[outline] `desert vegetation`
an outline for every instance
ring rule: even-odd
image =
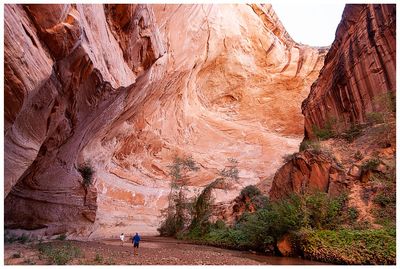
[[[300,255],[304,258],[339,264],[395,264],[395,244],[396,240],[394,224],[386,226],[380,229],[371,229],[369,224],[357,222],[358,212],[356,208],[347,206],[347,194],[332,198],[325,193],[316,193],[304,195],[293,195],[287,199],[274,202],[269,201],[266,197],[257,192],[251,201],[263,201],[255,212],[245,212],[238,221],[231,226],[226,225],[223,221],[219,220],[213,223],[207,222],[200,226],[192,226],[182,234],[181,238],[200,243],[229,248],[245,250],[253,250],[273,255],[281,255],[277,244],[285,235],[289,236],[293,249],[292,255]]]
[[[42,256],[39,258],[45,259],[52,264],[60,265],[64,265],[66,264],[73,259],[76,258],[80,257],[82,255],[81,250],[80,248],[74,246],[69,242],[67,242],[61,245],[57,246],[53,245],[55,244],[39,243],[37,247],[39,251]]]
[[[78,170],[82,177],[82,184],[86,190],[93,182],[94,169],[93,168],[90,163],[91,162],[86,162],[79,166]]]
[[[338,264],[394,264],[396,260],[395,212],[395,171],[394,166],[387,168],[384,173],[377,170],[378,166],[383,163],[379,156],[365,159],[360,165],[361,173],[371,173],[372,177],[368,184],[370,191],[366,199],[373,203],[374,223],[360,219],[360,210],[349,203],[349,195],[345,192],[335,196],[322,192],[307,192],[303,194],[293,194],[286,198],[271,201],[255,186],[251,185],[244,188],[236,199],[236,203],[242,203],[244,211],[233,223],[229,224],[220,219],[216,221],[209,221],[212,215],[213,203],[212,190],[218,184],[235,179],[239,171],[236,166],[237,162],[232,162],[216,176],[215,180],[205,187],[201,193],[191,201],[186,200],[189,209],[186,216],[186,225],[180,225],[173,235],[177,238],[190,241],[200,244],[204,244],[233,249],[250,250],[272,255],[282,255],[278,246],[280,241],[289,240],[291,246],[290,255],[300,256],[309,259]],[[322,148],[319,141],[307,141],[301,146],[318,154],[324,154],[326,150]],[[350,157],[360,161],[365,157],[358,151]],[[291,161],[292,155],[284,156],[285,161]]]

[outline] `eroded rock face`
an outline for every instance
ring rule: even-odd
[[[160,220],[160,210],[166,207],[169,188],[168,164],[172,162],[174,155],[191,155],[201,166],[201,171],[191,175],[189,193],[194,194],[214,179],[218,169],[224,168],[229,157],[239,160],[240,180],[227,190],[216,190],[217,202],[233,199],[243,186],[256,183],[272,174],[281,163],[281,156],[297,150],[303,130],[299,106],[319,72],[326,52],[326,48],[313,48],[297,44],[290,38],[269,5],[74,5],[5,5],[5,197],[5,222],[8,227],[30,229],[44,228],[35,232],[52,234],[66,232],[72,237],[88,236],[94,238],[135,231],[147,234],[155,234]],[[83,163],[90,163],[95,172],[93,184],[84,189],[78,169]]]
[[[333,196],[340,194],[349,184],[351,177],[347,175],[344,169],[340,167],[332,157],[324,153],[311,150],[307,150],[296,154],[290,160],[276,172],[269,194],[271,200],[277,200],[288,197],[293,193],[304,194],[315,191],[328,193]]]
[[[317,80],[312,86],[310,94],[302,105],[302,110],[305,117],[305,139],[314,138],[313,125],[323,129],[327,122],[333,120],[337,123],[335,127],[338,131],[348,129],[352,123],[365,123],[367,119],[367,113],[374,111],[382,111],[382,106],[378,99],[390,93],[396,94],[396,5],[367,5],[355,4],[346,6],[341,21],[337,29],[335,39],[325,59],[325,63]]]

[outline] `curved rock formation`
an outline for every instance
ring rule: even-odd
[[[272,174],[281,163],[281,156],[297,149],[303,130],[299,106],[320,71],[327,48],[313,48],[295,43],[288,35],[270,5],[73,5],[5,5],[5,225],[11,228],[35,229],[37,233],[53,234],[67,232],[71,237],[88,236],[92,238],[136,231],[149,234],[155,233],[160,220],[160,210],[166,207],[169,188],[168,164],[172,162],[174,155],[191,155],[201,166],[199,173],[190,175],[190,193],[194,193],[213,180],[218,170],[224,167],[229,157],[239,160],[240,178],[229,193],[223,190],[217,190],[218,201],[228,200],[236,196],[242,186],[256,183]],[[90,163],[95,172],[93,184],[86,188],[78,169],[83,163]]]
[[[346,6],[341,21],[337,29],[335,39],[325,59],[325,63],[317,80],[312,86],[310,94],[302,105],[302,110],[305,117],[305,139],[314,138],[313,127],[324,128],[326,123],[333,120],[337,122],[335,128],[340,131],[348,128],[354,123],[365,123],[369,112],[383,110],[380,104],[375,100],[389,93],[395,94],[396,88],[396,5],[367,5],[355,4]]]

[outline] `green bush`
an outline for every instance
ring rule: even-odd
[[[390,204],[396,203],[395,202],[395,194],[389,195],[385,193],[381,192],[380,192],[373,198],[374,203],[378,204],[383,207],[388,206]]]
[[[348,212],[347,212],[350,219],[350,221],[354,223],[357,219],[359,217],[359,213],[358,209],[354,207],[350,207],[349,209],[348,207]]]
[[[384,123],[384,115],[382,113],[378,112],[371,112],[366,114],[367,122],[367,123],[372,125],[375,124],[379,124]]]
[[[97,253],[96,254],[94,261],[98,263],[103,263],[103,259],[104,260],[101,254]]]
[[[214,228],[217,229],[221,230],[226,229],[226,225],[224,221],[220,220],[217,220],[213,225]]]
[[[77,258],[81,256],[81,250],[70,243],[66,243],[62,244],[64,245],[59,246],[52,244],[46,244],[40,243],[38,244],[38,248],[39,252],[43,255],[53,264],[60,265],[64,265],[71,261],[72,259]]]
[[[346,204],[347,200],[347,195],[348,194],[344,193],[339,196],[335,197],[329,197],[327,193],[319,192],[315,192],[310,194],[302,196],[305,201],[305,210],[304,214],[306,215],[306,226],[314,228],[335,229],[341,225],[344,221],[343,210]]]
[[[326,140],[335,136],[334,132],[330,129],[322,128],[319,128],[315,125],[314,124],[312,128],[315,136],[322,140]]]
[[[315,153],[320,153],[321,151],[321,146],[319,142],[320,141],[307,140],[303,140],[300,145],[299,150],[299,151],[310,150]]]
[[[308,259],[337,264],[378,264],[383,265],[396,263],[396,241],[395,230],[384,229],[380,230],[340,230],[336,231],[326,230],[317,230],[303,229],[295,234],[295,239],[296,245],[301,252],[302,256]]]
[[[277,249],[277,242],[285,235],[289,234],[297,251],[306,258],[332,263],[345,264],[392,264],[395,259],[395,229],[375,230],[368,230],[370,227],[369,223],[356,223],[359,213],[355,207],[347,207],[348,197],[347,193],[334,197],[329,197],[326,193],[316,192],[309,194],[299,195],[293,194],[287,199],[265,203],[265,206],[252,213],[246,211],[231,228],[227,226],[220,220],[210,225],[205,233],[197,226],[190,230],[183,238],[191,239],[197,242],[223,247],[246,250],[254,250],[266,253],[279,253]],[[261,192],[253,186],[248,186],[240,192],[247,197],[257,197]],[[383,208],[395,208],[394,196],[389,201],[381,202],[387,205]],[[395,227],[393,223],[384,227]],[[389,187],[380,191],[389,191]],[[351,227],[347,224],[351,221]],[[373,256],[376,250],[377,256]],[[347,230],[342,229],[347,226]],[[395,210],[391,213],[395,214]]]
[[[309,140],[304,140],[300,143],[299,150],[300,152],[305,150],[309,148],[308,147],[311,141]]]
[[[264,206],[259,208],[254,213],[244,212],[233,227],[227,227],[221,220],[217,223],[207,226],[208,230],[204,230],[199,226],[192,226],[184,238],[194,239],[216,245],[222,245],[226,247],[257,250],[263,252],[268,252],[273,250],[276,246],[277,241],[285,234],[298,230],[302,227],[325,228],[334,229],[338,227],[344,222],[343,209],[347,201],[347,194],[332,198],[325,193],[317,193],[305,195],[299,195],[293,194],[289,197],[283,200],[271,202],[266,199]],[[239,197],[258,197],[263,194],[254,186],[250,185],[243,189]]]
[[[373,158],[364,162],[361,167],[362,169],[362,171],[372,171],[376,169],[381,162],[382,161],[378,158]]]
[[[204,188],[202,192],[196,198],[193,204],[191,215],[192,219],[189,229],[193,229],[196,227],[198,232],[202,234],[206,233],[208,230],[210,225],[209,218],[212,212],[212,199],[211,194],[212,190],[217,184],[224,179],[217,179]]]
[[[325,122],[323,126],[322,127],[318,127],[318,126],[314,124],[312,127],[313,134],[317,137],[322,140],[327,140],[327,139],[335,137],[334,127],[333,127],[337,120],[332,117],[329,117]]]
[[[25,234],[19,235],[21,236],[17,236],[14,234],[12,234],[7,231],[5,231],[4,236],[4,243],[12,243],[17,242],[23,244],[24,244],[31,241],[29,237]]]
[[[158,230],[161,236],[176,236],[181,233],[182,233],[186,226],[190,221],[190,215],[192,208],[192,203],[187,198],[185,194],[185,190],[188,184],[189,179],[188,174],[191,171],[198,171],[200,168],[191,156],[179,157],[175,155],[173,162],[168,167],[170,171],[169,174],[171,178],[169,198],[169,203],[167,209],[163,213],[163,220]]]
[[[372,104],[374,108],[375,111],[366,114],[367,122],[370,124],[376,124],[387,123],[392,115],[395,114],[396,108],[396,96],[392,92],[388,92],[383,94],[375,96],[373,99]]]
[[[168,214],[168,216],[164,218],[159,228],[157,229],[161,236],[174,236],[180,231],[183,229],[182,224],[182,223],[178,221],[176,217],[171,213],[172,214]]]
[[[244,188],[241,191],[238,197],[239,201],[244,202],[246,202],[245,207],[246,205],[246,211],[249,211],[250,207],[251,204],[256,210],[264,207],[267,205],[268,201],[267,197],[263,195],[259,189],[254,185],[249,185]],[[249,202],[247,199],[245,198],[249,198]]]
[[[350,128],[342,133],[341,137],[342,137],[348,141],[349,142],[353,142],[355,138],[359,137],[362,133],[363,128],[362,125],[358,124],[352,124]]]
[[[254,185],[249,185],[247,186],[241,190],[240,195],[240,196],[252,198],[253,197],[258,196],[262,194],[260,190]]]
[[[395,182],[383,181],[379,184],[383,184],[383,186],[380,186],[374,198],[373,197],[373,202],[378,206],[373,210],[373,214],[375,218],[377,223],[386,226],[394,226],[396,221],[396,186]]]

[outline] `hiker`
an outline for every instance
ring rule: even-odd
[[[121,242],[121,246],[123,246],[124,242],[124,233],[121,233],[120,238]]]
[[[132,241],[134,249],[134,255],[138,255],[139,242],[141,239],[139,235],[138,234],[137,232],[136,234],[132,239]]]

